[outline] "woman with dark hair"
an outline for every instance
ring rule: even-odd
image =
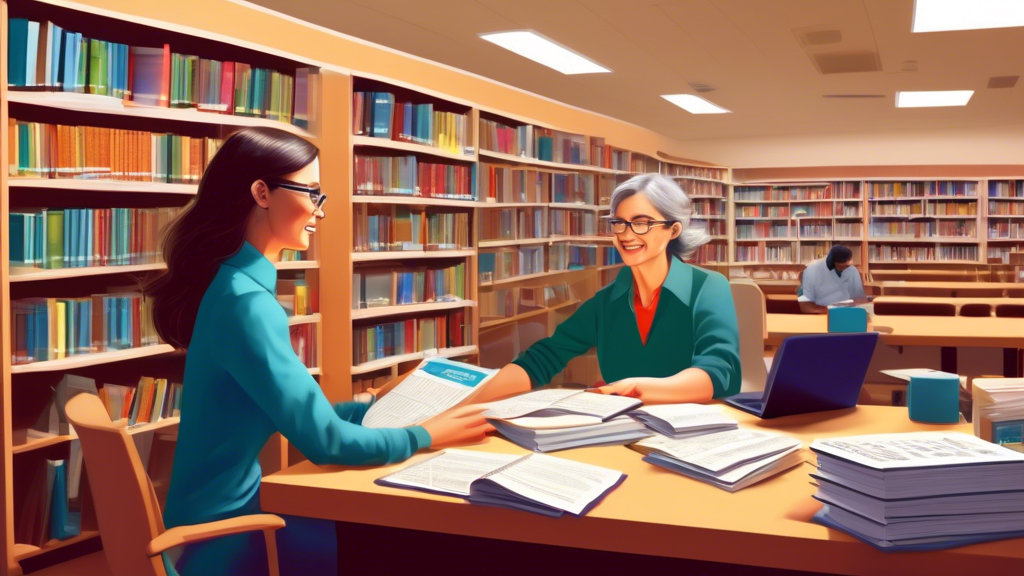
[[[180,425],[164,518],[167,528],[259,513],[260,452],[272,434],[279,432],[315,464],[384,464],[404,460],[421,448],[481,439],[489,428],[476,407],[458,409],[405,429],[369,429],[359,426],[368,404],[349,402],[332,406],[291,347],[287,318],[275,295],[277,272],[274,265],[283,249],[306,250],[324,214],[325,195],[320,191],[318,148],[300,138],[276,128],[244,129],[227,138],[202,177],[197,197],[170,227],[162,246],[168,271],[144,288],[154,302],[154,323],[159,334],[168,344],[187,349]],[[267,561],[261,533],[225,537],[186,548],[176,567],[182,575],[266,574]],[[302,538],[305,550],[290,559],[288,527],[279,532],[281,568],[297,570],[320,552]],[[327,543],[334,537],[333,525],[327,527]],[[288,518],[288,525],[302,524],[303,520]],[[333,571],[335,567],[329,559],[326,568]]]
[[[552,336],[537,341],[473,395],[472,402],[483,402],[546,384],[574,358],[595,347],[602,377],[610,384],[593,391],[640,398],[645,404],[702,402],[739,393],[742,382],[737,317],[729,283],[723,275],[687,264],[683,261],[710,239],[703,227],[690,223],[691,201],[674,181],[656,173],[635,176],[613,190],[608,225],[625,266],[614,281],[581,305],[572,316],[559,325]]]

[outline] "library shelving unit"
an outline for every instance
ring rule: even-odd
[[[731,226],[729,213],[730,205],[729,170],[725,168],[699,167],[663,162],[661,166],[661,172],[676,181],[692,201],[691,221],[705,226],[710,237],[711,241],[698,249],[691,263],[711,268],[724,268],[728,266],[731,252],[729,242]]]
[[[816,181],[812,182],[763,182],[735,184],[733,194],[735,251],[732,262],[734,275],[795,281],[804,267],[813,260],[824,257],[835,243],[849,246],[854,254],[854,264],[861,270],[865,270],[864,251],[864,202],[860,182]]]
[[[159,210],[183,208],[198,192],[198,178],[180,172],[180,159],[169,163],[179,171],[176,182],[154,182],[148,149],[168,133],[200,143],[190,149],[198,175],[216,149],[202,146],[220,141],[239,128],[250,126],[278,127],[318,144],[326,158],[342,155],[347,137],[341,134],[341,148],[330,148],[336,138],[320,139],[318,118],[321,76],[314,67],[297,59],[192,35],[178,27],[156,28],[140,20],[110,16],[79,4],[70,9],[66,3],[41,0],[10,0],[0,3],[0,26],[5,32],[0,48],[0,152],[5,167],[0,175],[0,250],[3,262],[0,283],[0,350],[3,386],[0,407],[0,521],[4,522],[0,544],[0,575],[14,575],[98,548],[98,528],[84,472],[81,489],[81,534],[59,541],[41,531],[34,543],[24,542],[22,534],[35,513],[27,496],[49,460],[68,459],[72,436],[25,435],[49,403],[53,388],[67,373],[92,378],[99,387],[115,383],[133,387],[143,375],[182,383],[184,354],[161,342],[135,347],[111,344],[96,346],[77,341],[75,351],[45,351],[45,355],[21,356],[13,303],[29,299],[61,300],[140,292],[140,281],[167,268],[157,260],[159,236],[155,221],[133,212],[137,234],[133,250],[146,253],[123,261],[124,265],[88,266],[87,252],[103,250],[66,241],[79,256],[78,267],[35,267],[11,261],[11,215],[89,210],[77,224],[103,209]],[[301,69],[310,82],[303,103],[309,112],[308,122],[301,126],[284,119],[197,111],[194,107],[147,107],[120,97],[50,90],[21,91],[13,87],[7,31],[13,18],[42,23],[39,30],[46,32],[49,23],[102,41],[135,47],[169,45],[172,52],[227,62],[237,62],[295,77]],[[47,125],[88,127],[80,144],[98,151],[108,143],[95,139],[98,133],[109,135],[110,162],[121,162],[121,173],[89,178],[76,177],[73,156],[50,155],[33,147],[24,151],[18,139],[22,134],[51,134],[55,153],[68,140]],[[338,305],[320,296],[320,238],[315,238],[303,260],[282,262],[277,265],[282,281],[302,279],[309,288],[313,313],[290,317],[290,329],[310,332],[314,343],[323,342],[322,313]],[[130,433],[147,448],[149,473],[161,502],[166,495],[179,418],[168,417],[131,427]],[[288,464],[289,447],[278,437],[271,441],[260,457],[268,474]],[[324,380],[323,352],[318,348],[308,350],[310,373]],[[343,182],[347,167],[324,169],[324,183]],[[330,265],[341,270],[349,255],[330,253]],[[110,227],[110,238],[127,240],[129,228]],[[325,227],[323,234],[345,233],[340,224]],[[22,162],[10,169],[15,145]],[[85,237],[76,227],[67,229],[71,236]],[[37,64],[39,72],[46,69],[45,55]],[[147,225],[152,229],[141,244]],[[335,399],[341,395],[325,389]],[[337,85],[338,78],[324,78]]]

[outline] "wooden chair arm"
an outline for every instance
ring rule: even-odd
[[[177,546],[204,541],[219,537],[261,530],[266,531],[275,531],[285,526],[285,521],[276,515],[266,514],[255,514],[195,525],[181,526],[170,529],[152,540],[147,548],[147,556],[154,556]]]

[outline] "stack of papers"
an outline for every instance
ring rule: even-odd
[[[642,404],[639,399],[591,393],[574,389],[544,389],[492,403],[484,414],[501,434],[509,440],[527,449],[544,452],[587,446],[625,444],[650,436],[651,432],[640,422],[622,414]]]
[[[1024,451],[1024,390],[1024,378],[976,378],[972,384],[973,407],[972,420],[976,436],[1019,452]]]
[[[633,448],[644,454],[644,461],[710,484],[727,491],[734,492],[802,463],[801,444],[798,440],[777,434],[753,430],[738,429],[722,432],[674,439],[663,435],[657,435],[634,444]]]
[[[468,397],[476,387],[491,379],[498,371],[441,358],[431,358],[423,362],[416,370],[397,386],[368,409],[362,421],[363,426],[371,428],[398,428],[416,425],[451,408]]]
[[[819,483],[815,498],[826,504],[814,519],[820,523],[846,532],[883,550],[906,550],[947,548],[976,542],[1024,535],[1024,455],[966,434],[951,432],[919,432],[905,434],[873,435],[814,441],[810,448],[818,454],[818,471],[812,475]]]
[[[647,406],[633,411],[628,414],[644,424],[649,428],[663,435],[675,438],[681,438],[729,430],[738,428],[738,422],[715,408],[700,404],[664,404],[666,405]]]
[[[615,470],[541,454],[529,454],[525,456],[450,449],[377,480],[378,484],[466,498],[473,503],[516,509],[560,518],[566,512],[578,516],[584,515],[606,495],[625,480],[626,475]]]

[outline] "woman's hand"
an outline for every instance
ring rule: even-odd
[[[455,444],[475,443],[480,442],[484,439],[487,432],[495,430],[493,426],[486,421],[482,414],[487,407],[475,405],[469,405],[452,409],[423,422],[421,426],[430,434],[432,440],[430,448],[438,448]]]
[[[611,384],[595,388],[591,388],[587,390],[588,392],[599,393],[608,395],[612,394],[637,398],[642,398],[642,390],[641,386],[645,380],[644,378],[627,378]]]

